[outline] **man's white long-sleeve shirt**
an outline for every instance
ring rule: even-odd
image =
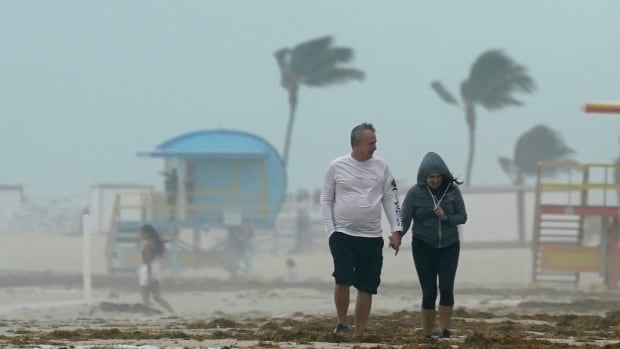
[[[381,220],[381,209],[383,208],[392,231],[401,231],[401,214],[396,183],[387,165],[382,159],[375,157],[365,161],[357,161],[349,153],[334,160],[329,165],[321,192],[320,203],[325,228],[328,235],[337,231],[353,236],[366,237],[382,237]]]

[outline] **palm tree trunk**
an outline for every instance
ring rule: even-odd
[[[286,169],[288,162],[288,158],[290,149],[290,145],[292,134],[293,127],[295,119],[295,115],[297,106],[297,93],[298,89],[297,86],[293,86],[288,90],[289,94],[289,116],[285,138],[285,142],[283,152],[283,162]]]
[[[525,244],[525,216],[524,218],[525,210],[525,200],[524,198],[525,194],[523,188],[523,176],[521,170],[517,168],[517,171],[515,183],[518,187],[517,192],[517,216],[518,238],[519,244],[523,247]]]
[[[464,181],[466,186],[471,186],[471,176],[473,165],[475,150],[475,119],[476,117],[474,107],[472,103],[466,103],[466,119],[468,127],[469,133],[469,145],[467,165],[466,172],[466,176]]]

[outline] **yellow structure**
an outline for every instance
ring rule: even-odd
[[[581,272],[597,272],[602,276],[607,287],[613,289],[617,288],[620,271],[619,221],[620,213],[620,185],[614,182],[614,171],[618,170],[615,164],[577,164],[573,162],[541,162],[538,167],[535,202],[535,211],[532,243],[533,255],[532,282],[536,284],[542,282],[561,282],[572,283],[576,286],[579,282]],[[564,177],[560,181],[550,182],[543,180],[549,173],[560,174]]]

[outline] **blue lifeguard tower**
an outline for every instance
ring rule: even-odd
[[[119,194],[116,200],[111,236],[108,243],[108,271],[133,271],[140,262],[140,256],[136,254],[135,244],[139,242],[139,227],[146,223],[153,224],[168,240],[171,268],[179,270],[186,266],[217,265],[225,253],[217,248],[204,250],[200,248],[200,235],[202,231],[237,226],[263,230],[272,228],[285,198],[286,188],[286,175],[282,158],[272,145],[258,136],[242,131],[226,129],[213,129],[186,133],[170,139],[156,146],[154,150],[137,153],[141,157],[163,158],[164,162],[163,174],[165,191]],[[178,238],[180,229],[194,231],[192,242],[188,243]],[[128,240],[130,246],[124,247],[123,242]]]

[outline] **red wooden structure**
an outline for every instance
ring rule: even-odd
[[[584,106],[584,111],[588,113],[605,113],[620,114],[620,102],[587,102]]]
[[[536,200],[533,233],[533,270],[532,277],[534,283],[549,282],[569,282],[577,286],[582,272],[598,272],[604,281],[604,285],[610,289],[617,289],[620,276],[620,184],[615,183],[613,177],[614,172],[619,170],[615,164],[577,164],[570,162],[544,162],[539,164],[535,196]],[[557,172],[564,169],[565,178],[555,182],[547,182],[543,180],[547,171]]]

